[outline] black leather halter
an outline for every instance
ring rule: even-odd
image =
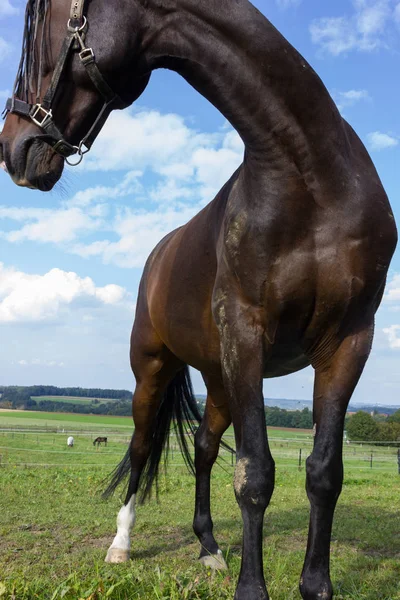
[[[92,48],[86,46],[84,41],[88,26],[87,20],[83,13],[85,0],[72,0],[70,15],[67,25],[67,34],[64,40],[57,63],[54,70],[51,82],[42,101],[35,104],[30,104],[13,96],[7,100],[5,111],[17,114],[31,119],[45,134],[41,139],[52,146],[53,150],[64,157],[67,163],[74,166],[80,163],[83,157],[90,149],[93,143],[103,126],[111,111],[115,108],[122,107],[123,103],[118,95],[114,93],[101,74],[95,62],[95,55]],[[78,55],[81,62],[97,90],[104,100],[103,106],[93,125],[77,146],[73,145],[66,141],[53,120],[52,106],[68,56],[72,51],[78,51]],[[80,157],[76,163],[70,163],[67,158],[76,154]]]

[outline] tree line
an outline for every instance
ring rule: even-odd
[[[122,416],[131,416],[132,412],[131,402],[132,394],[129,390],[120,390],[93,388],[62,387],[38,385],[36,386],[14,386],[0,387],[0,407],[6,408],[31,410],[47,412],[54,412]],[[278,427],[291,428],[312,429],[313,425],[312,413],[307,407],[302,410],[290,411],[276,407],[265,407],[266,425]],[[37,399],[41,396],[51,396],[55,397],[64,396],[83,398],[93,398],[92,402],[86,404],[51,400],[47,399]],[[198,405],[201,413],[205,410],[205,399],[198,398]],[[110,403],[105,400],[116,399]]]
[[[360,411],[349,417],[346,421],[346,428],[347,436],[350,441],[381,442],[383,443],[392,442],[400,447],[400,409],[387,417],[373,413],[372,415],[364,411]]]
[[[1,402],[11,402],[11,404],[17,404],[21,405],[29,399],[40,396],[51,396],[55,397],[64,396],[82,398],[111,399],[124,400],[131,400],[132,396],[132,392],[127,390],[106,389],[96,388],[66,387],[61,387],[46,385],[37,385],[33,386],[0,386]]]
[[[265,407],[266,422],[267,426],[302,429],[313,429],[313,419],[312,412],[307,407],[302,410],[290,411],[276,407]]]
[[[132,406],[131,401],[121,400],[123,401],[101,402],[96,400],[88,404],[77,404],[69,402],[57,402],[49,400],[43,400],[37,401],[31,398],[25,405],[25,410],[30,410],[46,412],[86,414],[99,415],[122,416],[132,416]]]

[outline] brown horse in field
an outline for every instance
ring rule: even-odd
[[[61,176],[65,159],[76,153],[79,161],[92,144],[111,110],[130,105],[144,90],[154,69],[167,68],[179,73],[224,114],[245,142],[244,162],[211,203],[187,224],[164,238],[149,257],[141,282],[131,341],[131,364],[137,382],[132,404],[135,430],[127,455],[116,470],[108,491],[112,491],[125,474],[130,476],[125,504],[118,516],[118,532],[106,556],[111,563],[129,559],[129,534],[135,520],[135,498],[141,483],[145,495],[154,481],[173,417],[179,422],[184,454],[191,460],[185,442],[185,418],[199,417],[188,377],[188,364],[202,371],[208,392],[205,414],[195,436],[196,504],[193,528],[201,543],[200,561],[215,568],[226,567],[214,535],[210,511],[210,474],[224,431],[233,422],[237,452],[234,488],[243,519],[242,565],[235,600],[268,600],[262,561],[262,522],[274,488],[274,465],[266,434],[262,379],[287,375],[310,365],[315,369],[314,405],[315,445],[307,464],[307,492],[311,506],[308,543],[300,587],[303,600],[333,599],[329,570],[330,537],[335,506],[341,491],[343,426],[347,406],[370,352],[374,328],[374,316],[383,295],[387,271],[398,238],[394,218],[381,181],[362,142],[340,114],[316,72],[248,0],[91,0],[28,0],[23,54],[1,139],[1,160],[16,184],[48,191]]]
[[[103,442],[106,447],[107,445],[107,437],[97,437],[93,442],[94,447],[96,445],[97,445],[97,449]]]

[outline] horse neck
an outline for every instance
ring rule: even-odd
[[[246,0],[139,0],[147,9],[147,27],[143,39],[141,61],[144,69],[169,68],[179,73],[220,111],[238,132],[245,144],[247,161],[252,157],[255,161],[282,170],[282,162],[304,173],[316,172],[311,165],[325,157],[328,165],[345,145],[345,135],[341,117],[321,80],[303,58],[256,8]]]

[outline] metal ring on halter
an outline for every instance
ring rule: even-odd
[[[70,166],[75,166],[79,165],[82,161],[83,160],[83,156],[90,151],[90,148],[86,148],[84,151],[82,148],[84,144],[84,141],[80,141],[79,146],[73,146],[76,151],[79,157],[78,161],[73,163],[69,162],[68,158],[66,157],[65,159],[66,163]]]
[[[76,153],[77,153],[79,158],[78,158],[77,162],[70,162],[68,159],[68,157],[65,157],[65,162],[70,166],[77,166],[82,162],[83,158],[84,152],[82,152],[80,147],[76,146],[74,146],[74,149],[76,149]]]
[[[73,27],[70,25],[71,19],[68,20],[67,27],[70,32],[74,32],[76,33],[84,30],[87,24],[87,20],[85,16],[83,16],[83,24],[79,27]]]

